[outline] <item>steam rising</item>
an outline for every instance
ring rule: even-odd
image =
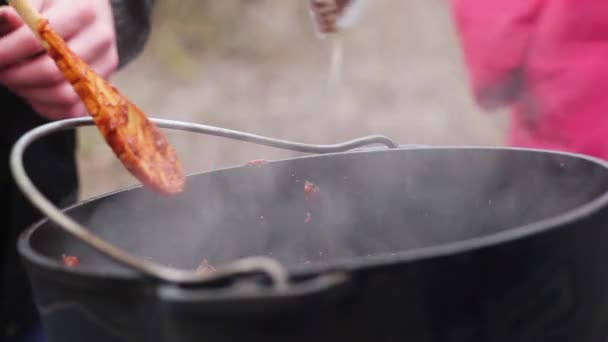
[[[363,258],[373,255],[381,256],[485,236],[560,214],[590,201],[608,189],[608,178],[605,169],[591,163],[564,156],[529,152],[478,150],[421,150],[362,152],[282,161],[256,166],[246,166],[203,174],[191,178],[186,193],[174,198],[162,198],[144,189],[133,190],[94,202],[78,210],[74,215],[102,237],[135,254],[168,265],[195,270],[205,258],[216,267],[243,257],[263,255],[273,257],[290,267]],[[69,238],[59,244],[53,243],[56,255],[64,253],[78,256],[84,265],[109,265]],[[304,185],[307,180],[319,187],[319,200],[312,203],[306,200]],[[305,223],[306,212],[311,212],[312,222]],[[39,237],[43,245],[48,246],[49,237]]]

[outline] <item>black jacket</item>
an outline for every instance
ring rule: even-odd
[[[20,193],[13,182],[9,171],[8,162],[10,150],[17,139],[26,132],[47,121],[31,110],[28,105],[6,89],[0,87],[0,155],[3,161],[0,167],[0,194],[7,205],[0,206],[1,227],[0,236],[0,341],[29,327],[38,317],[25,271],[16,250],[16,240],[20,233],[30,225],[42,217]],[[76,158],[76,141],[75,130],[55,134],[38,142],[28,149],[25,158],[25,165],[29,175],[40,190],[59,207],[77,202],[79,187]],[[118,49],[121,67],[127,64],[141,52],[148,38],[151,24],[150,19],[155,0],[110,0],[113,6]],[[0,0],[0,4],[6,3]]]

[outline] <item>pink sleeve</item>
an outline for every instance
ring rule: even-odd
[[[523,86],[523,68],[543,0],[451,0],[452,12],[464,55],[464,59],[468,70],[472,88],[476,101],[485,109],[494,109],[508,104],[517,99]]]

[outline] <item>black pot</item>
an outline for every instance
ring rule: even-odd
[[[251,256],[265,256],[278,260],[289,273],[289,284],[279,289],[263,271],[220,278],[208,282],[174,283],[157,279],[115,261],[49,221],[40,222],[21,237],[19,244],[51,342],[92,341],[332,341],[535,341],[601,342],[608,338],[608,274],[604,266],[608,256],[608,164],[589,157],[555,152],[502,148],[423,148],[378,149],[301,157],[254,166],[243,166],[189,176],[186,193],[173,198],[160,197],[141,187],[112,194],[68,208],[65,212],[98,236],[139,257],[184,269],[195,269],[204,258],[217,267]],[[78,255],[82,264],[74,269],[61,265],[62,254]],[[316,200],[306,199],[303,182],[311,181],[320,189]]]

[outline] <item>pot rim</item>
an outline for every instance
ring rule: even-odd
[[[364,256],[313,263],[297,266],[286,266],[290,276],[313,274],[322,274],[336,269],[350,271],[416,262],[467,253],[528,238],[548,231],[557,229],[570,223],[588,217],[608,205],[608,188],[603,193],[588,202],[557,215],[523,225],[482,236],[435,245],[373,256]],[[26,261],[38,267],[68,275],[90,280],[142,280],[143,278],[134,270],[126,269],[130,272],[104,271],[88,267],[66,268],[57,260],[43,255],[35,251],[30,244],[32,234],[49,223],[49,218],[43,218],[20,234],[17,244],[18,251]],[[537,153],[568,157],[586,161],[604,168],[608,173],[608,161],[595,157],[571,152],[532,148],[501,146],[417,146],[409,145],[388,150],[368,149],[296,157],[273,160],[268,163],[287,162],[300,159],[326,158],[338,155],[383,152],[387,153],[406,150],[444,150],[519,151],[529,153]],[[68,212],[84,205],[142,187],[140,184],[93,197],[67,207],[61,211]],[[244,165],[226,167],[210,171],[188,174],[187,177],[227,171],[244,167]]]

